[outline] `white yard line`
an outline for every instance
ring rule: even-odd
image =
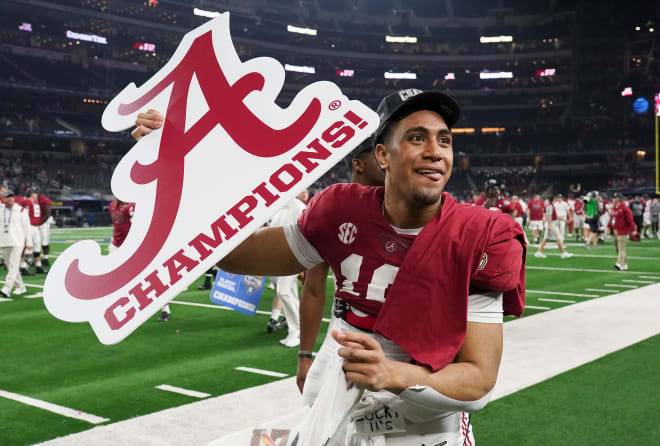
[[[538,306],[529,305],[525,305],[525,309],[529,309],[546,310],[551,310],[551,308],[550,307]]]
[[[173,386],[166,384],[155,386],[157,389],[165,391],[172,392],[188,396],[202,399],[211,396],[211,394],[196,391]]]
[[[630,289],[634,288],[638,288],[639,287],[635,285],[631,285],[613,284],[605,284],[603,285],[607,287],[626,288],[630,288]]]
[[[287,374],[260,369],[247,367],[241,367],[235,367],[236,370],[257,374],[282,378],[287,376]]]
[[[634,283],[649,284],[657,283],[655,281],[641,280],[637,280],[625,279],[621,280],[624,282]]]
[[[43,288],[45,287],[42,285],[33,284],[25,282],[24,281],[24,285],[27,287],[31,287],[44,289]],[[3,281],[0,281],[0,283],[4,284],[7,282]]]
[[[627,274],[657,274],[654,272],[630,271],[618,271],[613,268],[604,270],[605,269],[583,269],[577,268],[555,267],[531,266],[527,265],[525,270],[541,270],[564,271],[587,272],[606,273]]]
[[[618,290],[606,289],[600,289],[586,288],[585,291],[598,292],[602,292],[613,293],[618,292]]]
[[[110,419],[100,417],[80,411],[33,398],[18,394],[2,390],[0,390],[0,396],[12,400],[28,405],[52,412],[70,418],[78,419],[84,421],[94,424],[104,423]]]
[[[8,302],[13,300],[9,298],[0,298],[0,302]]]
[[[557,295],[566,296],[583,297],[594,298],[601,297],[600,295],[586,294],[573,293],[563,292],[545,291],[541,290],[531,290],[527,289],[525,293],[540,294]]]
[[[88,227],[66,228],[55,228],[51,229],[51,234],[64,233],[70,232],[85,231],[95,230],[100,231],[106,230],[110,231],[112,230],[112,226],[94,226],[92,227]]]
[[[617,259],[617,255],[607,255],[587,254],[583,254],[572,252],[573,257],[581,257],[600,258]],[[645,257],[631,256],[627,256],[628,259],[639,260],[652,260],[656,261],[660,260],[658,257]],[[551,256],[561,256],[561,253],[545,253],[546,255]]]
[[[41,292],[37,292],[37,293],[29,295],[23,296],[21,296],[28,299],[43,298],[43,293]]]
[[[206,308],[234,311],[233,309],[223,306],[212,304],[206,304],[191,302],[175,300],[176,301],[170,301],[169,304],[178,304]],[[256,314],[269,315],[272,313],[267,311],[257,310]],[[330,322],[330,319],[324,318],[321,320],[324,322]]]
[[[653,279],[660,280],[660,276],[647,276],[641,275],[637,277],[639,277],[643,279]]]
[[[550,302],[564,303],[568,303],[572,304],[577,302],[576,301],[570,300],[559,299],[545,298],[538,298],[537,300],[541,301]]]

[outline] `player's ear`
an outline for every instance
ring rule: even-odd
[[[365,169],[365,167],[364,163],[361,159],[357,158],[353,158],[355,159],[352,159],[352,165],[354,170],[359,173],[364,173]]]
[[[374,153],[375,157],[378,164],[383,170],[387,170],[389,166],[389,152],[387,148],[383,143],[380,143],[375,146]]]

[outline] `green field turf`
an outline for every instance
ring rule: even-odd
[[[297,349],[285,349],[278,342],[286,333],[268,334],[265,330],[268,315],[257,314],[253,317],[221,309],[171,304],[172,318],[168,323],[157,323],[154,317],[120,344],[108,347],[99,343],[88,324],[72,324],[57,320],[47,312],[41,299],[16,297],[10,302],[0,302],[0,325],[3,337],[0,349],[0,389],[50,402],[110,419],[109,423],[197,401],[195,398],[155,389],[155,385],[166,384],[208,393],[215,396],[280,379],[235,370],[239,365],[295,375]],[[493,403],[474,417],[478,444],[502,445],[541,444],[625,444],[636,427],[635,421],[645,430],[645,421],[657,416],[660,341],[657,337]],[[530,247],[527,265],[527,305],[551,309],[626,290],[605,284],[642,286],[646,284],[624,280],[660,281],[660,240],[645,240],[640,243],[628,243],[630,273],[614,271],[614,250],[611,240],[595,250],[587,251],[581,246],[568,246],[577,257],[563,260],[553,254],[540,260],[533,257],[534,247]],[[25,445],[88,429],[95,426],[0,397],[0,445]],[[56,255],[76,240],[91,238],[101,241],[110,238],[110,229],[54,230],[50,249]],[[210,304],[209,292],[196,290],[201,278],[174,301]],[[273,292],[266,288],[258,309],[269,312]],[[45,276],[30,276],[26,283],[42,285]],[[552,310],[527,308],[525,315]],[[633,358],[640,358],[645,367],[631,365]],[[28,288],[30,296],[40,292],[41,288]],[[323,324],[317,349],[328,325]],[[571,271],[567,269],[590,269],[599,272]],[[607,390],[607,400],[599,393],[599,389]],[[655,400],[642,402],[641,394]],[[328,298],[325,314],[329,316],[330,302]],[[612,291],[587,292],[587,288]],[[556,249],[545,249],[548,254],[558,253]],[[586,420],[575,420],[577,412]],[[638,444],[660,444],[641,440]],[[538,291],[569,294],[543,294]],[[646,280],[638,276],[659,277]]]

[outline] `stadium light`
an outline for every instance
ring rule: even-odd
[[[490,133],[496,133],[505,131],[505,128],[499,127],[483,127],[482,129],[481,127],[481,132],[485,134]]]
[[[295,65],[285,64],[285,70],[288,71],[305,73],[310,74],[314,74],[315,72],[315,68],[310,66],[299,66]]]
[[[354,70],[349,69],[345,69],[343,70],[338,70],[336,71],[336,75],[342,77],[353,77],[354,75]]]
[[[480,43],[493,43],[512,42],[513,40],[513,36],[509,35],[500,35],[498,36],[481,36],[480,39]]]
[[[640,31],[641,29],[641,27],[640,26],[636,26],[635,29],[636,31]]]
[[[197,8],[193,8],[195,9],[193,11],[194,15],[205,17],[212,18],[216,17],[220,15],[220,13],[215,11],[210,11]]]
[[[316,36],[318,32],[316,31],[318,30],[310,28],[304,27],[300,27],[292,25],[287,25],[287,31],[289,32],[303,34],[307,35]]]
[[[509,78],[513,78],[513,73],[511,72],[489,72],[485,71],[487,72],[480,72],[480,79],[498,79]]]
[[[79,33],[68,30],[66,32],[66,37],[73,40],[79,40],[103,44],[107,44],[107,39],[106,37],[90,34]]]
[[[475,133],[475,128],[454,128],[450,131],[453,133],[460,134],[471,134]]]
[[[539,70],[536,72],[536,76],[543,77],[551,77],[555,75],[556,73],[556,69],[552,68],[547,68],[543,70]]]
[[[401,73],[393,72],[385,72],[384,74],[384,78],[387,79],[417,79],[416,73],[406,72]]]
[[[136,49],[143,51],[154,52],[156,51],[155,46],[155,44],[151,43],[141,42],[138,42],[134,43],[133,48]]]
[[[386,42],[391,43],[410,43],[412,44],[417,43],[418,40],[417,37],[411,36],[394,36],[386,35],[385,38]]]
[[[621,92],[621,96],[625,97],[626,96],[632,96],[633,94],[633,92],[632,87],[625,87]]]
[[[30,23],[23,22],[22,24],[18,26],[18,29],[22,31],[31,32],[32,32],[32,28]]]
[[[444,77],[445,80],[455,80],[455,73],[451,72],[448,72]]]

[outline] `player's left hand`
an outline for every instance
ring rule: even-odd
[[[343,368],[347,379],[371,391],[378,391],[390,387],[394,376],[393,361],[386,358],[378,341],[362,333],[338,331],[334,330],[332,334],[335,340],[343,346],[337,352],[344,360]]]

